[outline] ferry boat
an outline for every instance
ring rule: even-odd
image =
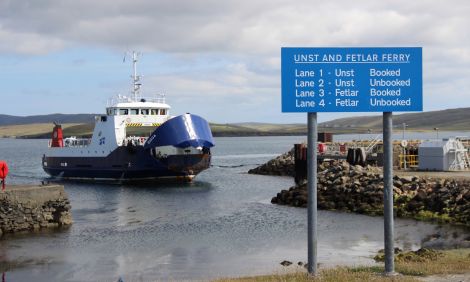
[[[73,137],[64,138],[62,129],[60,124],[54,124],[52,135],[48,148],[42,159],[42,165],[45,172],[54,178],[69,179],[115,180],[121,181],[172,180],[189,182],[200,172],[210,167],[211,157],[211,147],[215,146],[208,122],[200,116],[188,113],[174,117],[170,116],[170,107],[165,101],[164,95],[157,95],[153,97],[143,97],[140,92],[141,86],[141,76],[137,75],[137,69],[138,53],[132,51],[133,71],[131,96],[119,95],[109,100],[105,115],[95,116],[95,126],[91,139],[86,139]],[[141,131],[147,129],[148,134],[133,134],[137,128]]]

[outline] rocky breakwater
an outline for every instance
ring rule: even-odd
[[[46,228],[65,226],[72,224],[71,207],[63,186],[59,185],[26,185],[18,186],[8,185],[6,191],[0,193],[0,234],[41,229]]]
[[[470,180],[438,179],[411,176],[407,177],[401,177],[395,176],[393,182],[395,212],[397,216],[421,219],[435,219],[440,221],[464,224],[470,226]],[[318,181],[318,207],[322,209],[354,212],[371,215],[383,215],[383,176],[381,168],[368,166],[364,167],[350,165],[346,162],[334,162],[332,163],[324,163],[319,166]],[[275,204],[286,205],[298,207],[307,207],[308,196],[306,183],[282,191],[272,198],[271,202]]]
[[[294,156],[294,147],[291,150],[281,155],[276,158],[271,160],[264,164],[248,171],[249,174],[272,175],[285,176],[290,176],[295,177]]]

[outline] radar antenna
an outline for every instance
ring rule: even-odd
[[[128,55],[132,55],[133,73],[131,76],[133,83],[132,93],[133,95],[134,101],[138,101],[138,99],[140,96],[140,90],[142,83],[141,85],[140,79],[141,81],[141,76],[137,74],[137,67],[138,57],[142,55],[142,53],[140,52],[133,51],[131,52],[126,52],[125,56],[123,61],[125,61],[125,57]]]

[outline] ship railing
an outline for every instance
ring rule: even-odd
[[[366,148],[366,153],[368,153],[372,152],[372,151],[376,146],[378,144],[382,141],[380,137],[382,136],[379,133],[369,144]]]
[[[147,137],[133,136],[129,136],[124,139],[123,146],[127,146],[131,145],[136,146],[143,146],[147,140],[149,138]]]
[[[107,104],[108,107],[113,106],[119,103],[144,102],[142,101],[148,102],[166,104],[166,99],[164,94],[157,94],[153,96],[139,96],[135,98],[130,96],[119,95],[108,99]]]
[[[81,139],[76,138],[72,139],[66,139],[68,138],[64,139],[64,147],[84,147],[88,146],[91,142],[91,139],[85,138],[79,138]]]
[[[86,147],[90,145],[91,141],[91,139],[87,138],[79,138],[81,139],[75,138],[65,138],[63,141],[63,147]],[[52,140],[48,140],[48,147],[51,147],[52,145]]]

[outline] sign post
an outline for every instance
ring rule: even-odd
[[[392,132],[392,112],[401,111],[422,111],[422,47],[409,47],[405,48],[281,48],[282,104],[282,112],[308,112],[308,254],[308,273],[315,276],[317,269],[317,124],[317,112],[383,112],[384,170],[384,224],[385,274],[394,274],[393,195],[393,155]]]
[[[383,144],[384,156],[383,173],[384,189],[383,193],[384,203],[384,247],[385,275],[394,275],[394,229],[393,206],[393,151],[392,130],[393,126],[392,121],[392,112],[383,112]]]
[[[308,272],[313,275],[317,273],[317,196],[317,137],[318,133],[317,126],[317,112],[308,113],[307,118],[308,133],[307,138],[307,166],[308,168],[307,173],[308,197],[307,218],[309,229],[308,227]],[[309,228],[314,226],[316,228]]]

